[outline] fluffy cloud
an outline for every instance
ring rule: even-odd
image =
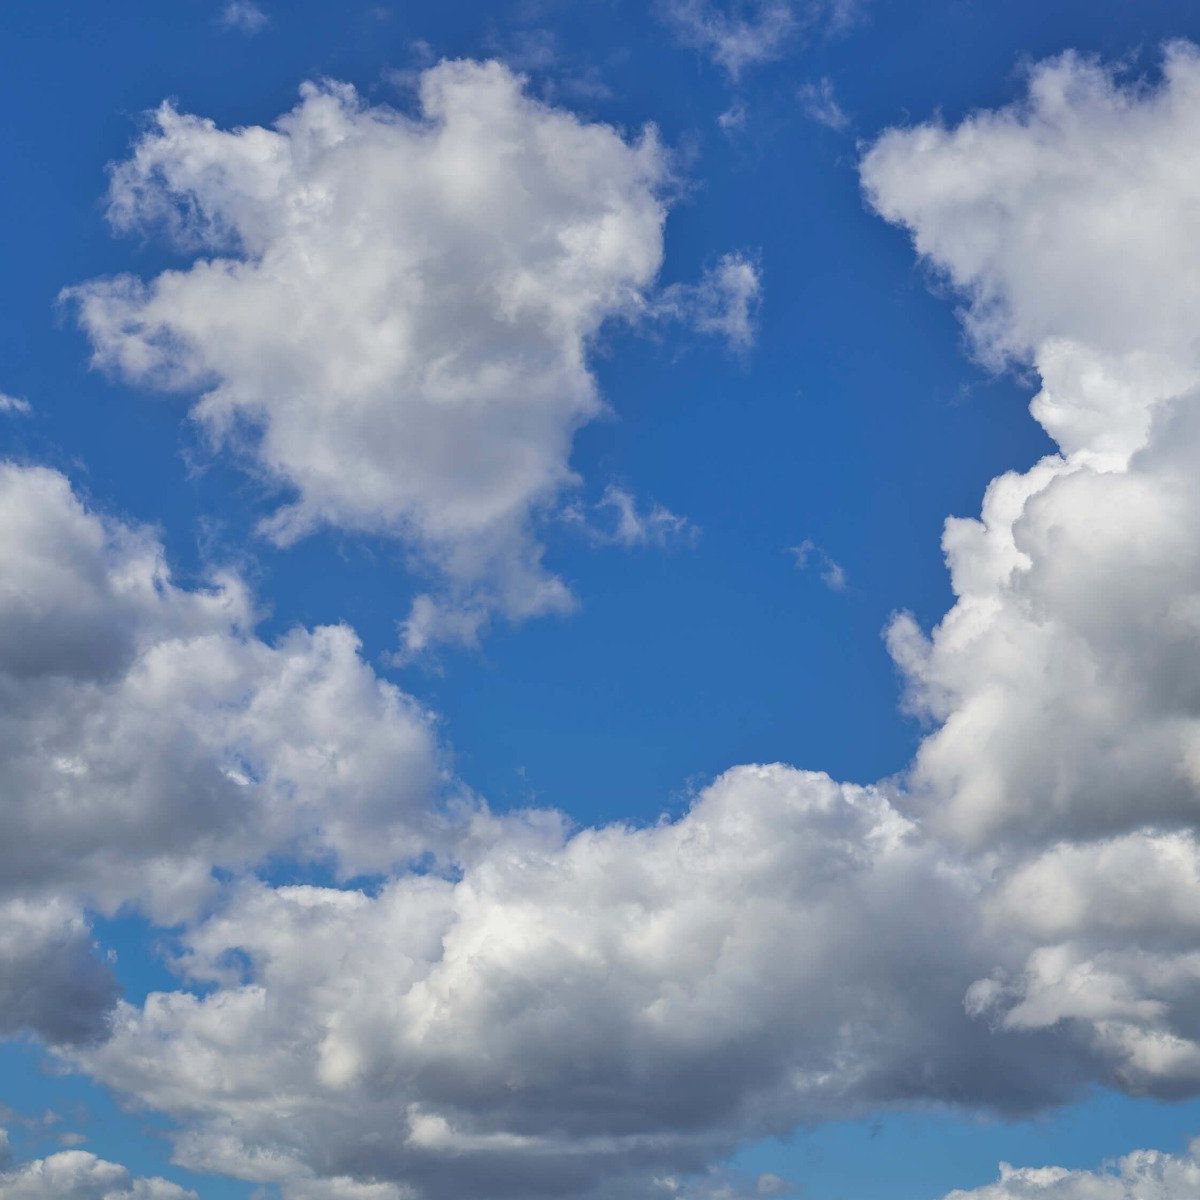
[[[266,522],[269,533],[285,543],[322,524],[399,536],[441,580],[447,594],[423,598],[408,633],[410,651],[439,638],[472,639],[493,611],[515,619],[570,607],[566,585],[545,570],[531,523],[575,478],[569,465],[572,434],[602,408],[586,354],[605,319],[640,315],[661,263],[668,159],[651,129],[635,140],[529,98],[520,79],[499,63],[445,62],[421,74],[419,117],[365,105],[348,85],[305,86],[300,104],[273,126],[226,131],[164,105],[128,160],[113,171],[108,212],[117,229],[165,228],[179,246],[202,253],[187,270],[166,271],[148,283],[127,276],[88,283],[71,291],[99,363],[137,382],[203,394],[192,414],[216,440],[235,441],[295,499]],[[749,297],[734,278],[719,282],[726,307],[701,314],[722,335],[741,341]]]
[[[59,899],[30,902],[18,899],[0,903],[0,1038],[31,1032],[51,1043],[76,1043],[98,1039],[107,1031],[106,1017],[119,992],[109,967],[96,957],[88,927],[75,907]],[[0,1166],[3,1166],[5,1144],[0,1140]]]
[[[1160,82],[1124,82],[1098,64],[1069,55],[1033,68],[1024,102],[970,117],[952,130],[935,124],[886,133],[865,157],[862,177],[880,213],[910,229],[918,252],[965,295],[965,322],[979,356],[994,365],[1030,365],[1043,382],[1030,410],[1061,448],[1027,471],[1003,475],[989,486],[980,520],[950,519],[943,540],[958,601],[928,639],[907,616],[895,621],[888,638],[909,683],[911,702],[938,724],[916,755],[908,799],[931,828],[976,851],[1001,852],[990,918],[1036,943],[1018,973],[995,970],[970,989],[968,1005],[1002,1029],[1055,1029],[1087,1043],[1120,1086],[1167,1095],[1194,1092],[1200,1084],[1200,945],[1195,918],[1197,879],[1194,841],[1200,810],[1200,500],[1194,465],[1200,452],[1200,357],[1194,333],[1199,313],[1200,180],[1189,168],[1200,112],[1200,56],[1192,45],[1168,46]]]
[[[122,1004],[110,1040],[77,1058],[99,1079],[182,1122],[179,1159],[188,1165],[286,1185],[322,1175],[413,1189],[420,1197],[586,1195],[621,1178],[631,1194],[658,1194],[655,1177],[698,1170],[745,1135],[781,1131],[799,1120],[894,1103],[941,1100],[1015,1111],[1065,1093],[1079,1079],[1079,1064],[1043,1034],[992,1031],[963,1011],[962,995],[971,980],[1000,953],[978,922],[978,879],[943,857],[877,793],[782,767],[746,767],[718,779],[680,820],[642,829],[614,826],[563,837],[557,825],[517,823],[451,879],[406,875],[371,894],[307,887],[243,886],[223,910],[187,933],[180,965],[204,991],[153,995],[141,1009]]]
[[[1025,102],[969,118],[953,130],[934,125],[887,133],[862,164],[867,193],[883,215],[910,228],[918,251],[967,296],[965,320],[979,354],[992,363],[1029,363],[1043,378],[1031,411],[1062,448],[1026,473],[1001,476],[989,487],[981,519],[948,521],[944,542],[958,602],[927,643],[907,619],[893,627],[893,648],[911,679],[916,702],[943,724],[919,755],[914,781],[934,793],[938,825],[977,845],[998,834],[1019,838],[1102,833],[1151,822],[1190,823],[1200,811],[1196,766],[1200,702],[1188,680],[1198,666],[1195,615],[1200,610],[1200,563],[1195,550],[1200,504],[1194,480],[1200,359],[1193,333],[1200,315],[1196,247],[1200,241],[1200,180],[1184,168],[1200,117],[1200,61],[1193,46],[1175,45],[1167,50],[1161,84],[1123,86],[1107,69],[1069,55],[1033,69]]]
[[[756,264],[743,253],[725,254],[713,267],[705,271],[697,284],[676,284],[664,290],[653,307],[657,315],[683,321],[701,332],[721,336],[733,350],[743,350],[752,345],[755,335],[755,319],[762,292],[761,272]]]
[[[439,783],[438,754],[427,714],[362,662],[354,635],[343,626],[293,631],[272,645],[256,638],[246,593],[234,577],[219,578],[209,590],[189,591],[172,583],[159,544],[145,531],[89,513],[56,471],[7,465],[0,467],[0,758],[7,800],[0,812],[0,895],[69,887],[107,908],[139,896],[165,916],[185,911],[214,864],[234,869],[272,853],[327,859],[345,873],[379,870],[429,852],[438,838],[438,821],[430,805]]]
[[[438,810],[443,774],[429,716],[362,662],[353,633],[342,627],[296,630],[271,645],[255,637],[247,595],[237,579],[225,576],[203,591],[181,588],[171,580],[160,546],[149,532],[89,512],[57,471],[0,464],[0,791],[0,1030],[31,1026],[53,1042],[92,1034],[114,991],[105,970],[89,962],[89,941],[77,907],[86,903],[110,911],[130,901],[165,923],[187,917],[214,887],[212,868],[239,870],[272,854],[323,862],[341,874],[381,870],[441,849],[451,818]]]
[[[1187,1156],[1178,1156],[1152,1151],[1137,1151],[1120,1159],[1112,1170],[1093,1171],[1074,1171],[1056,1167],[1015,1169],[1006,1164],[1001,1164],[1000,1177],[996,1183],[972,1190],[954,1190],[944,1200],[1187,1200],[1200,1190],[1200,1163],[1194,1149]]]
[[[0,1200],[197,1200],[196,1193],[161,1178],[133,1178],[124,1166],[102,1160],[87,1152],[72,1150],[27,1163],[8,1171],[0,1169]]]

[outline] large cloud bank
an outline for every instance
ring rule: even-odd
[[[0,554],[27,565],[0,597],[4,767],[34,800],[4,809],[9,857],[0,857],[6,920],[46,923],[46,979],[85,950],[87,906],[138,902],[153,919],[179,921],[179,989],[110,1008],[103,976],[84,987],[92,1021],[63,1015],[38,1030],[60,1053],[124,1095],[172,1116],[181,1163],[268,1183],[295,1200],[684,1196],[690,1174],[742,1140],[798,1121],[921,1102],[1018,1113],[1064,1099],[1094,1081],[1163,1097],[1200,1092],[1200,55],[1186,45],[1168,49],[1162,80],[1135,83],[1072,55],[1033,68],[1026,98],[952,127],[934,124],[883,134],[861,168],[869,200],[962,295],[967,329],[981,358],[1041,375],[1033,412],[1060,448],[1028,471],[996,479],[979,518],[950,520],[944,540],[957,600],[928,636],[909,617],[889,630],[909,691],[934,726],[902,779],[875,789],[785,767],[736,767],[701,792],[683,817],[647,826],[574,831],[550,812],[493,817],[477,806],[437,807],[442,782],[427,716],[365,667],[347,630],[301,631],[268,645],[255,636],[244,591],[233,579],[189,591],[173,584],[146,533],[103,520],[83,507],[60,475],[9,467],[0,490]],[[227,332],[213,337],[175,324],[187,306],[160,297],[248,280],[272,288],[298,233],[329,285],[360,286],[355,270],[400,251],[366,218],[337,232],[338,258],[324,259],[311,209],[371,192],[361,144],[400,146],[435,177],[452,135],[494,119],[450,110],[482,86],[517,123],[602,146],[604,166],[651,197],[641,145],[531,105],[501,71],[449,66],[426,80],[426,119],[417,123],[371,112],[341,92],[313,93],[277,130],[222,133],[166,114],[113,187],[133,212],[188,196],[180,234],[239,241],[245,257],[203,262],[144,286],[97,284],[81,297],[88,326],[123,370],[215,377],[204,419],[252,411],[269,456],[274,427],[315,420],[303,378],[277,391],[256,319],[230,301]],[[1176,1200],[1195,1175],[1190,1157],[1135,1155],[1116,1174],[1011,1170],[985,1200]],[[472,545],[421,526],[421,501],[308,491],[284,440],[275,466],[301,490],[295,520],[403,517],[426,548]],[[524,291],[509,297],[517,333],[489,314],[458,343],[478,368],[507,362],[508,335],[520,336]],[[449,172],[479,210],[512,204],[504,158],[494,172]],[[254,876],[261,857],[322,859],[332,882],[300,885]],[[319,418],[359,437],[369,388]],[[354,232],[383,242],[341,281],[341,241]],[[34,892],[64,905],[57,935],[46,916],[14,907]],[[531,356],[560,364],[573,342],[533,337]],[[524,540],[531,496],[502,511]],[[641,287],[642,275],[604,276],[616,291]],[[0,991],[10,1028],[30,1019]],[[337,886],[337,876],[370,871],[364,887]],[[390,180],[405,195],[444,184]]]

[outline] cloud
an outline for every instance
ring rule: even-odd
[[[1200,61],[1193,47],[1169,46],[1159,86],[1122,85],[1100,65],[1069,55],[1034,68],[1023,104],[970,118],[953,131],[934,125],[884,134],[862,164],[867,192],[884,216],[910,227],[918,251],[967,298],[964,319],[979,355],[990,363],[1029,363],[1043,378],[1031,411],[1062,448],[1027,472],[1002,475],[989,487],[980,520],[949,520],[943,539],[958,601],[928,643],[907,618],[893,626],[892,644],[912,683],[915,703],[942,723],[919,756],[915,780],[940,796],[942,826],[976,843],[993,836],[1096,835],[1154,822],[1190,823],[1199,809],[1191,762],[1200,711],[1185,680],[1197,653],[1189,614],[1200,593],[1200,563],[1192,547],[1200,511],[1191,465],[1200,432],[1195,414],[1200,368],[1193,331],[1200,307],[1195,281],[1200,184],[1178,169],[1200,119]],[[1120,286],[1101,283],[1119,268]]]
[[[85,921],[73,906],[58,899],[31,901],[14,899],[0,902],[0,1038],[30,1032],[51,1043],[63,1044],[97,1040],[107,1032],[107,1016],[119,992],[110,969],[95,956],[91,937]],[[5,1195],[0,1184],[0,1198]]]
[[[805,84],[798,93],[804,111],[809,118],[822,125],[835,131],[842,131],[848,127],[850,119],[837,100],[831,80],[824,76],[818,82]]]
[[[269,21],[267,14],[251,0],[229,0],[223,10],[221,20],[225,28],[237,31],[249,35],[259,32]]]
[[[16,415],[28,415],[32,410],[30,404],[25,399],[0,392],[0,413]]]
[[[699,537],[700,530],[686,518],[672,512],[660,504],[652,502],[648,507],[639,508],[637,498],[626,489],[611,483],[593,507],[594,513],[610,515],[610,520],[592,521],[581,506],[576,505],[564,510],[567,520],[583,528],[589,538],[601,544],[618,545],[627,548],[646,546],[661,547],[680,542],[694,543]]]
[[[1200,561],[1200,497],[1194,464],[1200,451],[1200,358],[1194,332],[1199,312],[1200,181],[1186,168],[1200,119],[1200,52],[1176,42],[1165,50],[1161,80],[1128,82],[1095,62],[1069,54],[1031,68],[1026,99],[1006,109],[973,115],[954,128],[931,124],[884,133],[862,162],[866,191],[881,214],[909,229],[918,253],[964,297],[963,318],[977,354],[988,364],[1030,366],[1042,377],[1031,411],[1060,447],[1028,471],[1002,475],[989,486],[980,519],[950,519],[943,539],[957,602],[929,637],[906,615],[892,623],[888,639],[916,709],[935,723],[909,774],[907,806],[939,834],[1006,864],[990,906],[993,921],[1028,934],[1033,944],[1019,972],[991,971],[967,995],[971,1010],[1003,1029],[1054,1029],[1089,1046],[1115,1083],[1135,1091],[1178,1096],[1200,1088],[1195,839],[1200,811]]]
[[[847,577],[844,568],[811,539],[806,538],[799,544],[789,549],[799,569],[806,570],[815,565],[818,569],[821,580],[830,591],[841,592],[847,588]]]
[[[367,105],[345,84],[305,85],[299,105],[272,126],[226,131],[164,105],[128,160],[113,169],[108,213],[117,230],[163,228],[182,247],[201,254],[187,269],[166,271],[148,283],[124,275],[69,290],[101,366],[146,385],[203,393],[192,414],[215,440],[236,443],[294,499],[265,523],[265,531],[284,544],[323,524],[403,538],[440,584],[417,607],[448,614],[450,626],[479,628],[493,612],[515,620],[571,607],[566,584],[545,569],[532,524],[576,478],[568,464],[573,433],[602,408],[587,351],[606,320],[641,314],[660,266],[670,164],[652,128],[633,138],[530,99],[521,80],[501,63],[444,62],[420,74],[420,116]],[[731,309],[696,314],[729,337],[741,336],[736,296]]]
[[[125,1167],[100,1159],[85,1151],[69,1150],[26,1163],[9,1170],[0,1170],[0,1200],[197,1200],[196,1193],[161,1178],[133,1178]]]
[[[840,31],[858,20],[861,7],[859,0],[729,0],[723,3],[712,0],[659,0],[659,11],[682,43],[704,53],[736,82],[745,70],[782,57],[800,32],[822,25],[831,32]]]
[[[1002,950],[978,921],[979,878],[945,858],[878,793],[783,767],[742,767],[718,779],[679,820],[638,829],[617,825],[563,836],[561,824],[515,820],[454,877],[400,876],[375,893],[246,883],[215,914],[186,932],[180,963],[193,987],[118,1008],[111,1040],[73,1056],[101,1081],[182,1123],[175,1154],[188,1167],[284,1184],[332,1173],[437,1198],[483,1195],[590,1195],[621,1180],[631,1195],[656,1195],[654,1178],[700,1171],[744,1137],[785,1129],[797,1121],[891,1104],[937,1100],[1017,1112],[1076,1086],[1080,1061],[1047,1034],[995,1032],[963,1011],[964,989]]]
[[[721,336],[732,350],[744,350],[753,344],[755,337],[755,319],[761,299],[762,284],[760,268],[744,253],[727,253],[714,266],[705,270],[699,282],[694,284],[675,284],[663,290],[652,308],[657,317],[680,321],[703,333]]]
[[[998,1182],[975,1189],[952,1191],[944,1200],[1186,1200],[1200,1189],[1200,1162],[1195,1144],[1187,1155],[1179,1156],[1153,1151],[1136,1151],[1119,1159],[1112,1168],[1096,1171],[1072,1170],[1056,1167],[1017,1169],[1002,1163]]]
[[[152,534],[85,510],[63,476],[47,469],[0,465],[0,771],[8,801],[0,811],[0,896],[68,887],[106,909],[136,898],[168,910],[205,888],[211,865],[237,868],[273,852],[328,859],[346,873],[379,870],[430,851],[440,837],[430,801],[439,788],[440,760],[428,714],[362,662],[353,632],[340,626],[293,630],[271,645],[254,637],[248,596],[236,577],[218,577],[209,589],[192,591],[175,586]]]
[[[83,905],[112,912],[129,903],[168,925],[191,915],[214,891],[213,867],[238,872],[271,854],[318,862],[343,875],[377,871],[445,849],[454,819],[436,797],[449,798],[430,716],[362,662],[353,632],[341,626],[292,631],[271,645],[255,637],[248,595],[236,577],[219,575],[206,589],[188,590],[173,583],[159,544],[149,532],[87,511],[63,476],[48,469],[2,464],[0,479],[0,792],[0,981],[0,1033],[30,1028],[52,1043],[98,1036],[115,992],[108,969],[93,961]]]

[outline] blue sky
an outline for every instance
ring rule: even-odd
[[[1115,452],[1100,436],[1029,417],[1029,400],[1050,377],[1052,348],[1066,341],[1097,354],[1122,340],[1118,331],[1138,324],[1094,311],[1106,290],[1120,291],[1120,266],[1130,254],[1147,334],[1120,350],[1161,356],[1135,383],[1111,367],[1131,397],[1119,413],[1154,408],[1154,421],[1179,420],[1193,389],[1188,332],[1170,342],[1155,313],[1179,310],[1186,326],[1188,284],[1164,276],[1139,234],[1120,255],[1105,242],[1093,253],[1068,220],[1063,242],[1006,240],[1027,214],[1052,224],[1062,211],[1091,212],[1109,193],[1039,190],[1044,164],[1000,194],[1004,234],[981,266],[970,241],[992,236],[985,201],[947,200],[910,183],[926,176],[909,142],[875,158],[877,174],[864,184],[864,160],[886,129],[931,123],[943,132],[1024,96],[1035,64],[1075,50],[1078,64],[1094,60],[1110,91],[1071,91],[1067,106],[1083,128],[1113,95],[1112,150],[1104,141],[1107,115],[1080,138],[1120,172],[1136,173],[1121,103],[1139,120],[1161,84],[1162,45],[1173,38],[1200,40],[1195,6],[1180,3],[862,3],[853,7],[542,1],[385,5],[310,0],[227,8],[216,0],[178,0],[175,4],[8,3],[0,14],[0,102],[6,112],[0,217],[8,234],[0,300],[0,392],[27,402],[30,411],[0,413],[5,460],[51,468],[69,479],[79,510],[161,543],[176,586],[189,596],[221,571],[236,571],[252,598],[258,621],[231,626],[247,673],[294,630],[344,624],[362,644],[354,667],[395,686],[429,715],[381,738],[428,738],[433,749],[413,750],[412,777],[440,772],[429,802],[440,814],[448,796],[467,807],[485,804],[499,826],[524,829],[521,809],[564,813],[569,827],[685,828],[680,823],[721,773],[742,764],[783,762],[851,785],[882,783],[887,802],[948,858],[945,870],[991,881],[979,884],[987,911],[961,968],[963,987],[978,980],[996,924],[1019,904],[987,889],[1073,869],[1049,858],[1066,845],[1081,856],[1144,835],[1151,855],[1170,837],[1173,855],[1193,835],[1195,786],[1182,798],[1131,751],[1109,768],[1089,741],[1138,737],[1158,750],[1157,727],[1137,712],[1097,702],[1098,717],[1037,682],[1011,683],[1028,712],[995,729],[969,726],[966,746],[938,732],[983,693],[996,654],[965,663],[898,669],[883,640],[895,613],[909,611],[926,631],[962,598],[952,589],[941,544],[946,517],[978,515],[985,487],[1004,472],[1024,472],[1055,450],[1102,481],[1167,457],[1160,432]],[[125,300],[103,282],[125,274],[152,280],[215,255],[255,263],[257,233],[231,201],[221,217],[235,231],[205,245],[195,227],[174,241],[165,234],[160,204],[193,217],[208,204],[215,174],[162,184],[189,159],[146,116],[165,100],[219,128],[267,127],[297,104],[298,88],[306,79],[353,84],[361,114],[377,106],[418,114],[414,83],[444,59],[506,63],[521,121],[609,130],[597,176],[630,166],[639,130],[652,123],[660,140],[652,184],[629,182],[619,199],[633,209],[658,202],[665,214],[660,233],[640,233],[662,268],[612,267],[637,300],[599,300],[580,339],[596,409],[574,423],[565,420],[567,454],[548,468],[574,474],[471,534],[441,530],[422,495],[416,507],[371,508],[347,487],[333,501],[304,475],[299,455],[270,467],[257,445],[267,411],[282,424],[296,403],[284,383],[272,392],[269,367],[248,366],[240,379],[223,356],[228,339],[194,333],[190,314],[147,317],[144,296],[131,302],[139,320],[162,320],[163,363],[193,334],[199,349],[161,367],[187,377],[174,389],[129,367]],[[619,1099],[608,1126],[588,1109],[559,1123],[542,1106],[481,1116],[461,1097],[435,1119],[471,1125],[464,1137],[555,1135],[588,1164],[584,1174],[524,1175],[521,1154],[467,1177],[418,1157],[401,1167],[359,1157],[342,1143],[301,1148],[206,1093],[192,1109],[185,1066],[170,1081],[129,1065],[153,1044],[166,1060],[189,1045],[187,1029],[155,1029],[130,1016],[128,1036],[83,1048],[0,1011],[0,1126],[7,1126],[12,1149],[11,1177],[0,1174],[0,1198],[42,1195],[20,1190],[25,1163],[70,1149],[63,1132],[81,1133],[83,1148],[137,1176],[164,1176],[205,1197],[439,1197],[450,1186],[465,1198],[490,1195],[489,1170],[517,1191],[493,1194],[643,1196],[773,1194],[777,1175],[811,1200],[935,1200],[995,1180],[998,1162],[1086,1170],[1139,1147],[1183,1155],[1187,1140],[1200,1130],[1200,1081],[1191,1067],[1152,1068],[1111,1048],[1117,1022],[1122,1036],[1185,1039],[1194,1032],[1193,1000],[1181,964],[1195,938],[1184,918],[1177,927],[1130,933],[1119,946],[1106,933],[1057,926],[1044,937],[1030,916],[1011,938],[1004,934],[1005,987],[1032,977],[1048,942],[1086,961],[1095,988],[1121,978],[1117,991],[1142,1016],[1070,1014],[988,1047],[965,1037],[929,1074],[951,1081],[937,1086],[912,1082],[919,1072],[908,1059],[878,1068],[886,1082],[782,1101],[761,1081],[728,1085],[744,1108],[719,1117],[656,1109],[643,1131],[673,1148],[657,1159],[579,1149],[588,1136],[617,1138],[636,1132],[643,1095],[634,1104],[613,1080],[620,1074],[582,1034],[564,1040],[591,1063],[597,1091],[611,1087]],[[12,871],[1,898],[77,906],[87,952],[110,959],[117,987],[136,1013],[150,992],[218,996],[259,981],[267,992],[286,986],[254,959],[250,933],[221,948],[219,923],[268,926],[275,919],[242,905],[251,879],[269,891],[294,881],[350,891],[359,886],[373,900],[399,879],[471,879],[488,837],[514,856],[526,832],[472,833],[469,851],[447,849],[449,835],[404,809],[405,852],[386,862],[370,849],[393,835],[377,815],[350,834],[328,835],[339,813],[359,805],[390,814],[392,782],[411,768],[386,758],[345,796],[328,787],[317,834],[304,825],[279,836],[277,807],[306,792],[304,779],[289,777],[270,798],[243,855],[213,834],[169,857],[101,857],[55,884],[26,884]],[[1133,511],[1156,529],[1140,498],[1085,498],[1080,510],[1046,517],[1043,555],[1088,593],[1120,593],[1130,574],[1149,581],[1143,611],[1178,600],[1174,613],[1196,594],[1182,553],[1165,533],[1132,567],[1090,526],[1088,512]],[[809,969],[797,950],[800,982],[775,982],[770,987],[799,989],[772,1017],[755,1027],[752,1046],[732,1035],[688,1067],[719,1091],[724,1053],[745,1062],[773,1038],[787,1048],[801,1040],[787,1014],[834,1011],[873,988],[869,1017],[846,1017],[934,1029],[944,1017],[907,999],[903,962],[880,972],[897,980],[895,1001],[869,971],[821,992],[834,932],[824,934]],[[353,1071],[337,1086],[331,1122],[354,1121],[360,1086],[366,1122],[414,1120],[455,1089],[436,1072],[467,1079],[465,1065],[418,1068],[405,1058],[360,1083]],[[1132,634],[1111,652],[1089,642],[1095,688],[1152,693],[1182,652]],[[731,69],[702,31],[724,19],[763,23],[784,14],[792,30],[755,61]],[[135,203],[145,208],[130,229],[105,218],[112,164],[131,163],[137,139],[162,156],[157,168],[136,178]],[[722,902],[736,935],[765,920],[764,945],[789,946],[823,918]],[[10,553],[11,589],[56,621],[74,602],[71,592],[39,599],[30,562],[57,542],[47,534]],[[1067,644],[1092,621],[1053,578],[1039,598],[1039,629]],[[222,446],[190,411],[199,394],[226,384],[248,427]],[[198,886],[192,907],[113,880],[120,872],[155,879],[201,860],[208,891]],[[461,315],[457,284],[436,275],[423,292],[451,343],[473,338],[472,310]],[[721,336],[733,295],[719,281],[720,264],[734,260],[748,268],[752,337]],[[320,510],[311,530],[286,545],[263,534],[262,522],[298,494]],[[604,496],[627,496],[641,515],[656,507],[682,522],[621,539]],[[91,639],[117,641],[126,626],[89,626],[93,611],[4,637],[69,644],[78,620]],[[452,632],[405,651],[405,621],[419,596],[432,596]],[[549,576],[561,582],[573,600],[535,611],[503,589],[539,554],[539,566],[511,586],[536,590]],[[1181,957],[1154,976],[1168,985],[1122,975],[1123,962],[1146,947],[1169,945]],[[364,1041],[354,1053],[391,1062],[373,1038],[385,1036],[349,1001],[327,1027],[353,1028]],[[919,906],[926,902],[926,879],[909,883],[915,932],[907,926],[890,938],[955,938],[932,917],[927,924]],[[1066,161],[1079,144],[1049,117],[1015,120],[1034,143],[1041,134]],[[312,403],[314,429],[323,394],[315,376],[320,347],[299,344],[297,361],[309,362],[301,389]],[[356,315],[336,298],[336,279],[327,277],[327,302],[310,298],[316,326]],[[279,293],[246,293],[247,329],[270,321],[270,300],[293,295],[286,278]],[[186,1140],[233,1129],[246,1143],[226,1160]],[[245,361],[268,362],[290,332],[247,334]],[[1057,280],[1016,262],[1024,252],[1061,266],[1064,292],[1095,281],[1058,306]],[[5,701],[23,721],[27,699],[42,686],[5,663],[14,681]],[[464,1046],[501,1020],[482,1005],[454,1018],[462,1021]],[[172,798],[166,826],[216,802],[205,790]],[[973,781],[971,736],[985,759],[998,746],[994,800],[991,779]],[[387,195],[370,211],[365,237],[393,236]],[[257,685],[250,675],[204,713],[233,711]],[[1156,162],[1184,154],[1177,174],[1196,173],[1171,124]],[[984,1077],[1011,1072],[1029,1082],[1020,1103]],[[181,638],[200,617],[136,617]],[[404,394],[399,384],[371,402],[398,414],[404,441]],[[451,452],[431,505],[463,483]],[[1002,749],[1043,738],[1046,748],[1033,766]],[[1007,632],[1021,660],[1045,653],[1045,643]],[[520,349],[522,363],[559,351],[542,345],[540,329]],[[251,1150],[291,1161],[281,1175],[253,1166]],[[302,769],[278,764],[272,748],[261,749],[263,779]],[[1151,496],[1167,493],[1175,477],[1166,465],[1144,485]],[[1186,502],[1162,518],[1186,544]],[[423,244],[422,211],[404,217],[403,235]],[[1002,312],[1003,331],[979,330],[989,300]],[[924,690],[958,698],[921,707],[901,701]],[[447,1006],[475,985],[474,976],[451,978]],[[350,727],[382,730],[387,713],[347,719]],[[1126,629],[1129,612],[1115,601],[1104,628]],[[972,1030],[1005,1026],[1001,1008],[979,1017]],[[134,559],[105,550],[114,580]],[[289,753],[303,760],[306,734],[287,733]],[[1136,194],[1115,220],[1130,222],[1142,211]],[[430,219],[429,245],[454,236]],[[290,234],[278,224],[262,244],[280,246]],[[542,384],[518,380],[515,406]],[[481,1045],[479,1062],[503,1059],[504,1049]],[[1171,729],[1195,720],[1189,696]],[[959,948],[947,945],[948,978],[958,971]],[[569,972],[537,977],[545,995]],[[244,1065],[252,1051],[231,1041],[228,1054]],[[466,637],[454,637],[455,620],[478,621]],[[1093,779],[1092,769],[1113,780],[1113,798]],[[177,959],[208,964],[190,979]],[[279,946],[262,951],[263,963],[283,961]],[[874,1050],[847,1050],[858,1069]],[[414,1093],[387,1091],[412,1074]],[[297,849],[305,837],[321,840],[314,854]],[[326,451],[316,433],[305,462]],[[33,971],[0,956],[0,970]],[[863,942],[867,962],[888,957]],[[1148,892],[1147,907],[1176,910]],[[34,944],[14,922],[14,943]],[[173,793],[170,771],[153,784]],[[586,209],[589,188],[568,202]],[[499,972],[523,969],[500,956]],[[1185,198],[1163,212],[1190,212]],[[541,202],[526,178],[531,210]],[[1102,890],[1101,867],[1087,877]],[[612,979],[617,968],[605,967],[597,978]]]

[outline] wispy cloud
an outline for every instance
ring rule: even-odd
[[[629,490],[611,483],[596,503],[591,506],[592,517],[582,505],[572,505],[563,514],[568,521],[581,527],[594,542],[631,548],[643,546],[665,546],[682,542],[693,543],[699,538],[700,529],[690,521],[654,501],[646,507],[639,507],[636,497]]]
[[[265,11],[251,0],[229,0],[222,12],[221,22],[225,28],[249,35],[259,32],[270,21]]]
[[[819,124],[836,131],[842,131],[850,124],[850,118],[836,98],[831,80],[826,76],[817,81],[806,84],[799,91],[798,95],[807,116]]]
[[[747,254],[732,252],[722,256],[714,266],[705,270],[699,282],[692,284],[675,284],[665,289],[651,307],[654,316],[682,321],[699,332],[721,336],[732,350],[743,350],[753,345],[756,334],[756,315],[761,302],[762,282],[760,268]]]
[[[27,415],[33,411],[28,401],[22,398],[0,392],[0,413],[19,415]]]
[[[836,592],[846,591],[848,581],[845,569],[821,547],[811,539],[806,538],[799,544],[788,549],[800,570],[816,570],[821,580],[829,590]]]

